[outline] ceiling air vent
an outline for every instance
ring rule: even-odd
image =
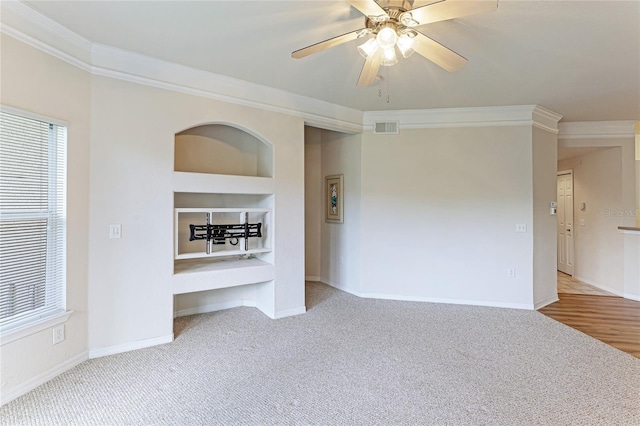
[[[374,134],[399,134],[399,123],[396,121],[391,121],[387,122],[374,122]]]

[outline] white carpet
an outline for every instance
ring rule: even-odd
[[[311,283],[307,285],[307,314],[273,321],[254,308],[241,308],[177,319],[175,343],[92,360],[86,362],[0,409],[1,425],[192,425],[351,424],[506,425],[640,425],[640,360],[597,341],[536,312],[493,308],[361,299],[320,284]]]

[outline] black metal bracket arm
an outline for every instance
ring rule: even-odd
[[[190,224],[190,234],[189,241],[202,240],[212,241],[213,244],[225,244],[226,239],[232,239],[256,237],[262,237],[261,231],[262,223],[251,224],[246,223],[244,224],[214,224],[198,225]],[[236,242],[231,244],[236,245],[237,241]]]
[[[199,225],[189,224],[190,234],[189,241],[202,240],[207,240],[206,253],[210,254],[210,244],[225,244],[227,239],[233,245],[237,245],[240,238],[244,238],[244,251],[248,250],[248,239],[252,237],[262,237],[261,228],[262,230],[262,223],[248,223],[248,213],[244,214],[244,224],[211,224],[211,215],[207,212],[205,225]]]

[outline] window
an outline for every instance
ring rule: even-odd
[[[4,338],[8,335],[58,317],[65,313],[66,287],[66,127],[29,114],[15,113],[13,109],[3,107],[0,113],[0,335]]]

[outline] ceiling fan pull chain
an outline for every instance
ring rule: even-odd
[[[387,97],[386,101],[388,105],[390,102],[390,98],[389,81],[390,77],[389,76],[389,67],[387,67],[386,74],[387,72],[386,85]]]

